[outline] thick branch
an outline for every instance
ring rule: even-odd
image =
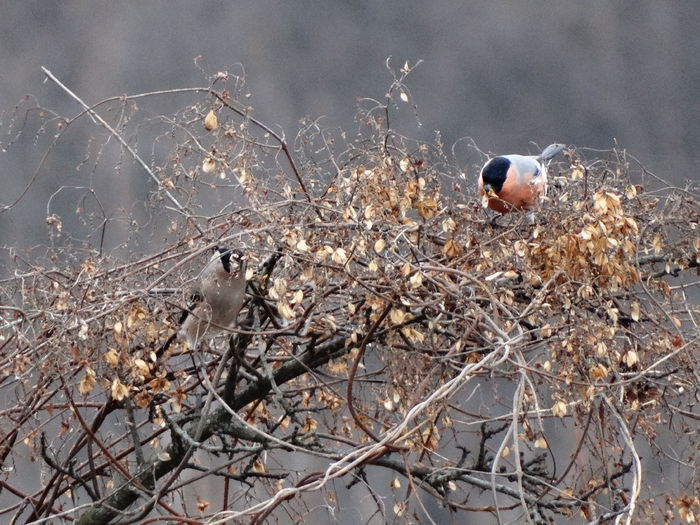
[[[345,347],[345,337],[338,337],[317,348],[312,352],[307,351],[297,359],[288,362],[278,368],[273,375],[275,383],[280,385],[306,373],[349,351],[349,347]],[[77,521],[77,525],[103,525],[108,523],[135,502],[142,492],[135,488],[133,483],[129,483],[120,488],[82,515]],[[141,473],[136,477],[135,482],[153,490],[157,480],[177,467],[190,446],[175,438],[165,451],[147,463]],[[232,410],[239,410],[254,400],[264,398],[271,390],[272,384],[269,378],[261,378],[246,388],[235,397],[231,406]],[[219,429],[231,429],[231,417],[226,408],[220,407],[212,412],[205,420],[199,442],[207,441]],[[182,429],[191,437],[194,435],[200,422],[198,418],[187,423]],[[235,427],[242,437],[256,441],[260,440],[254,433],[239,427]]]

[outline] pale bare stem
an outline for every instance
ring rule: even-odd
[[[527,372],[530,371],[526,365],[524,357],[519,349],[515,354],[520,375],[523,377],[530,389],[529,396],[535,406],[535,410],[526,412],[523,415],[527,417],[530,413],[536,417],[541,435],[544,436],[544,423],[541,415],[551,410],[541,408],[538,395],[537,394],[538,390]]]
[[[513,461],[515,465],[515,471],[519,492],[521,495],[520,501],[522,506],[526,521],[532,524],[532,520],[530,516],[530,511],[524,498],[525,492],[523,485],[523,471],[518,428],[516,422],[520,420],[521,414],[521,409],[524,401],[526,390],[526,382],[529,382],[525,370],[520,369],[518,375],[519,379],[517,388],[513,398],[513,417],[514,425],[512,433],[513,437]],[[518,352],[514,352],[518,361],[522,361],[522,357]]]
[[[305,197],[309,203],[314,202],[305,185],[300,172],[294,160],[287,144],[283,136],[273,131],[270,127],[251,116],[249,112],[237,108],[231,104],[222,95],[214,91],[209,92],[220,101],[225,107],[243,117],[268,134],[277,142],[287,161]]]
[[[44,73],[50,79],[83,107],[94,121],[97,122],[110,132],[125,149],[131,154],[134,159],[144,170],[160,189],[176,207],[182,213],[187,216],[188,212],[170,192],[168,189],[163,187],[162,182],[128,142],[106,121],[77,95],[66,86],[50,71],[46,68],[42,66],[41,68]],[[202,233],[197,224],[193,223],[194,227],[201,233]]]
[[[280,448],[292,450],[313,456],[328,458],[332,458],[337,457],[332,454],[305,448],[286,441],[284,441],[253,426],[239,415],[236,411],[232,409],[218,393],[214,389],[210,381],[205,377],[204,379],[205,383],[216,399],[222,406],[233,420],[243,428],[251,436],[250,439],[254,441],[266,441],[272,444],[277,444]]]
[[[621,523],[623,518],[622,514],[626,514],[625,523],[629,525],[633,523],[632,519],[636,510],[642,484],[642,464],[631,434],[623,416],[614,405],[607,396],[600,396],[604,401],[617,422],[621,434],[629,452],[633,458],[633,474],[634,472],[633,483],[630,498],[625,510],[615,518],[615,524]]]
[[[203,405],[198,416],[196,425],[191,435],[192,439],[188,443],[185,453],[181,457],[177,466],[163,483],[159,485],[157,490],[152,499],[153,503],[157,502],[168,489],[178,478],[182,470],[186,468],[187,463],[197,449],[196,444],[201,442],[201,437],[207,424],[209,424],[212,404],[215,398],[215,392],[205,373],[205,381],[210,385]],[[229,366],[228,357],[228,352],[219,362],[216,369],[213,380],[213,384],[219,384],[226,368]]]
[[[629,380],[632,381],[643,378],[649,373],[658,368],[664,363],[672,359],[678,355],[687,352],[692,349],[697,349],[700,342],[700,337],[690,340],[689,341],[672,352],[665,355],[652,363],[646,368]]]
[[[76,506],[66,510],[53,513],[50,516],[27,522],[26,521],[26,525],[41,525],[47,523],[52,522],[56,519],[74,515],[93,506],[93,502],[85,504]],[[19,518],[18,514],[15,518]]]
[[[352,470],[384,452],[387,445],[399,443],[409,434],[408,425],[416,420],[419,415],[436,402],[449,397],[464,386],[474,376],[472,375],[487,366],[496,366],[504,361],[507,357],[509,352],[505,344],[503,347],[493,351],[482,359],[479,363],[465,366],[460,374],[446,383],[436,390],[427,398],[410,409],[404,419],[398,424],[383,434],[379,442],[371,445],[359,447],[349,452],[339,460],[330,464],[319,480],[299,487],[282,489],[273,497],[252,506],[243,511],[222,513],[210,524],[215,525],[227,523],[247,515],[262,512],[282,501],[289,499],[303,492],[318,491],[332,480],[343,476]]]
[[[414,494],[419,507],[423,512],[423,513],[432,525],[437,525],[430,515],[430,513],[424,504],[420,496],[420,492],[416,486],[413,476],[409,474],[407,476],[411,489]],[[405,456],[403,457],[405,472],[410,473],[410,467]]]
[[[6,205],[0,207],[0,213],[8,211],[15,207],[25,196],[38,178],[50,154],[59,141],[62,134],[58,134],[53,140],[51,144],[44,153],[30,180],[20,193],[13,201]]]
[[[132,438],[133,445],[138,466],[141,467],[145,462],[137,427],[134,415],[134,409],[132,400],[128,399],[125,402],[127,419],[126,423]]]
[[[524,394],[524,380],[521,374],[518,383],[513,395],[512,408],[512,420],[496,452],[495,452],[490,474],[491,486],[491,490],[498,523],[502,524],[501,507],[498,501],[498,492],[496,489],[496,477],[499,472],[499,467],[501,459],[505,454],[509,442],[512,442],[513,450],[510,452],[513,454],[519,490],[520,502],[523,508],[527,520],[531,522],[526,501],[524,499],[524,494],[522,484],[522,468],[520,462],[519,428],[520,408]]]

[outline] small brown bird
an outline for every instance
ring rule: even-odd
[[[539,156],[526,156],[514,154],[494,157],[488,160],[482,168],[479,178],[479,189],[484,201],[484,205],[502,214],[515,210],[530,210],[546,195],[547,185],[547,167],[552,158],[566,147],[562,144],[550,144]]]
[[[190,348],[195,348],[207,333],[211,336],[222,330],[233,328],[237,322],[238,315],[245,299],[246,287],[246,264],[242,252],[229,248],[216,248],[215,253],[200,273],[198,287],[193,296],[193,302],[183,314],[179,335],[185,338]]]

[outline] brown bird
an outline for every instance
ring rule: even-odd
[[[193,302],[183,314],[179,335],[185,338],[190,348],[195,348],[207,333],[211,336],[222,330],[233,328],[237,322],[238,315],[245,299],[246,287],[246,264],[242,252],[229,248],[216,248],[215,253],[200,273],[198,286],[193,296]]]
[[[479,191],[483,198],[484,205],[502,214],[515,210],[530,210],[546,195],[547,185],[547,167],[552,158],[566,147],[562,144],[550,144],[539,156],[526,156],[514,154],[499,156],[489,159],[482,168],[479,178]]]

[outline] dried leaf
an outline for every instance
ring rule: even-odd
[[[140,358],[136,358],[133,362],[133,368],[132,373],[134,372],[139,375],[143,378],[147,377],[150,373],[150,368],[144,360]]]
[[[344,265],[347,261],[347,254],[343,247],[339,247],[334,250],[331,256],[332,260],[337,264]]]
[[[205,158],[202,164],[202,169],[204,173],[208,173],[212,172],[216,168],[216,164],[215,161],[208,157],[206,158]]]
[[[423,430],[422,434],[423,446],[429,450],[433,451],[437,450],[439,445],[440,435],[437,429],[434,425],[430,425]]]
[[[383,238],[379,238],[374,244],[374,251],[378,253],[381,253],[384,249],[386,244]]]
[[[307,415],[303,426],[302,427],[301,432],[306,433],[315,432],[318,426],[318,424],[316,420],[309,415]]]
[[[117,378],[115,378],[112,383],[111,388],[111,395],[114,400],[119,401],[123,400],[124,398],[128,396],[129,392],[129,387],[125,385]]]
[[[297,290],[294,294],[291,301],[292,304],[299,304],[303,302],[304,294],[303,290]]]
[[[568,409],[568,405],[563,401],[559,400],[553,405],[552,409],[552,413],[553,415],[558,417],[562,417],[566,416]]]
[[[289,320],[294,319],[295,315],[293,310],[289,304],[286,301],[280,300],[277,305],[277,309],[281,316]]]
[[[104,356],[105,361],[112,367],[116,367],[119,361],[119,355],[117,350],[113,348],[110,348],[106,354]]]
[[[449,238],[445,243],[443,247],[442,252],[450,257],[456,257],[462,254],[462,249],[460,245],[454,238]]]
[[[398,309],[392,309],[390,313],[390,319],[393,325],[397,325],[401,324],[407,319],[408,315],[405,311]]]
[[[63,231],[62,230],[62,225],[63,227],[60,217],[54,214],[47,217],[46,220],[47,225],[51,226],[59,232]]]
[[[443,221],[441,226],[444,232],[454,232],[456,229],[456,222],[450,217],[449,217]]]
[[[80,327],[78,333],[78,338],[81,340],[87,340],[88,336],[88,329],[89,329],[88,325],[85,320],[81,319],[80,322]]]
[[[636,322],[639,321],[640,317],[640,307],[639,302],[635,301],[631,303],[631,309],[630,311],[632,319]]]
[[[94,388],[96,384],[95,376],[95,372],[90,368],[86,368],[85,373],[83,377],[78,386],[78,390],[82,395],[86,395],[90,393]]]
[[[632,367],[638,363],[639,361],[639,357],[636,351],[630,350],[625,353],[623,357],[623,361],[628,367]]]
[[[261,474],[266,471],[265,470],[265,466],[261,460],[257,459],[253,461],[253,465],[251,469],[252,471],[258,473],[256,474]]]
[[[420,272],[416,272],[409,280],[412,289],[415,289],[420,287],[423,283],[423,277],[421,273]]]
[[[215,130],[219,127],[218,118],[214,111],[210,110],[206,116],[204,120],[204,127],[207,131],[211,131]]]
[[[608,376],[608,370],[603,364],[597,364],[590,368],[590,375],[593,380],[603,379]]]

